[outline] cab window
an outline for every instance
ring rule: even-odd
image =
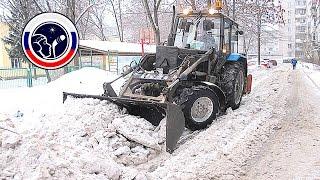
[[[225,19],[224,24],[224,34],[223,49],[223,53],[229,54],[231,50],[230,48],[232,47],[230,47],[231,39],[230,37],[231,33],[231,22],[229,20]]]
[[[231,37],[231,52],[234,53],[238,53],[238,29],[235,24],[234,26],[233,24],[232,28]]]

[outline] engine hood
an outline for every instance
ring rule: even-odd
[[[156,55],[155,68],[162,68],[164,73],[168,73],[170,69],[173,69],[177,67],[181,64],[183,60],[186,56],[204,54],[206,51],[197,50],[193,49],[188,49],[180,48],[173,46],[157,46],[156,51]]]

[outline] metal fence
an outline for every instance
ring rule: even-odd
[[[47,82],[47,80],[46,75],[44,70],[39,68],[23,68],[7,69],[1,68],[0,71],[0,88],[3,89],[11,88],[24,87],[31,87],[35,85],[39,85],[48,83]]]
[[[31,68],[13,68],[15,69],[9,68],[0,68],[0,89],[18,88],[21,87],[32,87],[34,86],[47,84],[48,80],[45,70],[40,68],[33,67]],[[63,74],[71,72],[87,66],[67,66],[67,67],[56,70],[49,70],[48,72],[51,79],[52,80],[54,80],[62,76]],[[100,68],[99,66],[90,66],[88,67],[93,67]]]
[[[0,89],[16,88],[23,87],[30,87],[47,84],[48,80],[46,73],[46,71],[40,68],[34,67],[29,68],[0,68]],[[69,66],[55,70],[49,70],[48,73],[51,80],[55,80],[65,74],[73,71],[78,70],[84,67],[93,67],[117,73],[117,74],[121,73],[123,66],[130,64],[131,61],[139,62],[141,56],[133,56],[135,57],[129,56],[115,56],[106,66],[100,61],[94,61],[91,59],[90,63],[86,63],[86,61],[81,61],[80,66]],[[110,57],[107,59],[111,59]]]

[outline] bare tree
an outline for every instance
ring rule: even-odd
[[[160,34],[159,23],[159,19],[158,12],[160,7],[161,1],[162,0],[153,0],[153,3],[151,4],[148,3],[148,0],[142,0],[143,2],[144,7],[150,23],[153,30],[154,30],[156,39],[156,44],[160,44]],[[151,8],[153,10],[151,12]],[[152,16],[152,12],[153,11],[153,14]]]
[[[117,28],[118,36],[121,42],[123,42],[123,26],[122,21],[121,0],[117,0],[117,2],[114,0],[107,0],[110,2],[112,9],[112,13],[114,17],[116,24]],[[118,11],[116,8],[116,4],[115,4],[116,2],[118,6]]]
[[[91,24],[93,24],[95,26],[98,33],[96,35],[100,40],[105,41],[107,40],[107,35],[105,33],[105,14],[106,6],[101,6],[94,8],[92,11],[90,20]]]
[[[304,51],[307,56],[309,56],[309,60],[312,64],[313,63],[320,65],[320,35],[319,37],[320,31],[320,1],[312,1],[311,7],[312,19],[311,26],[308,35],[308,39],[305,43],[304,41]]]

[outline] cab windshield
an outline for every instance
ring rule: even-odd
[[[220,23],[221,19],[218,17],[209,17],[211,18],[198,16],[196,17],[180,18],[178,24],[175,40],[174,46],[181,48],[188,48],[207,51],[213,48],[219,51],[220,37]]]

